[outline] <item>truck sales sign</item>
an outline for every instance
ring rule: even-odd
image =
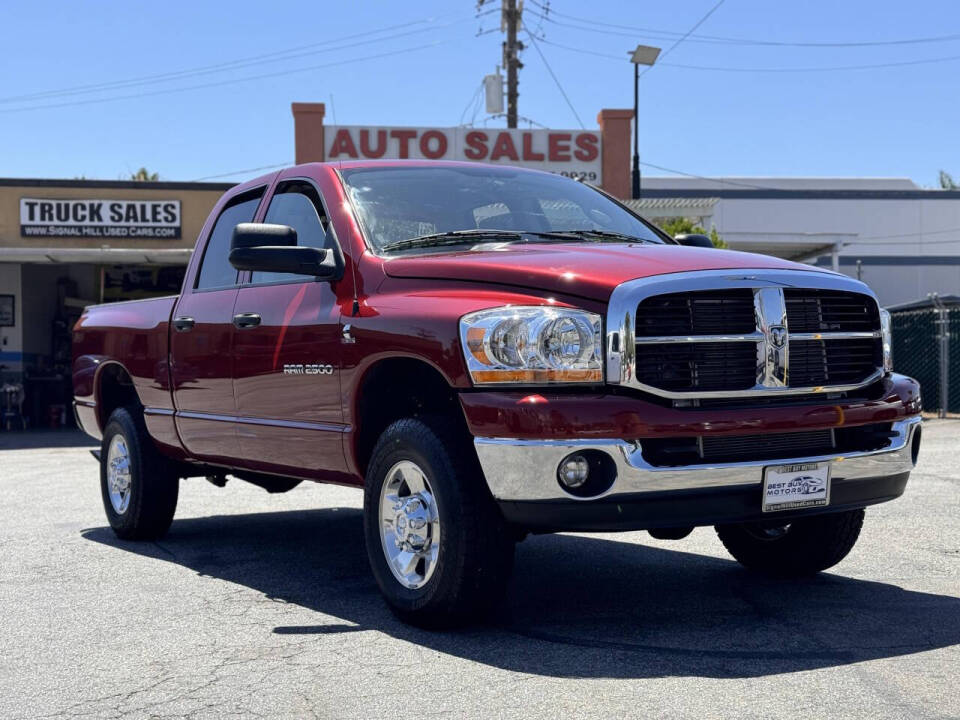
[[[599,132],[568,130],[546,130],[455,128],[376,127],[363,126],[324,126],[325,158],[330,161],[354,159],[418,159],[474,161],[531,167],[585,180],[597,184],[602,184],[601,138]]]
[[[20,198],[20,224],[22,237],[65,237],[115,239],[141,238],[152,239],[179,239],[181,235],[181,205],[179,200],[108,200]]]

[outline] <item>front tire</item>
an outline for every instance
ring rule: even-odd
[[[179,481],[168,462],[156,449],[146,430],[141,414],[134,409],[120,408],[112,413],[103,433],[100,469],[101,491],[105,512],[111,527],[119,538],[131,540],[153,540],[163,536],[171,524],[177,504]]]
[[[836,565],[851,551],[859,536],[865,513],[862,509],[800,519],[778,527],[775,523],[746,523],[716,526],[716,532],[725,547],[736,560],[749,569],[783,577],[796,577],[814,574]]]
[[[395,422],[383,432],[373,451],[366,476],[364,508],[364,528],[368,558],[377,583],[388,605],[403,621],[422,627],[437,628],[461,624],[485,615],[500,598],[512,571],[514,542],[482,478],[471,448],[439,419],[403,419]]]

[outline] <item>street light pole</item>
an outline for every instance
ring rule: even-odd
[[[633,51],[629,51],[630,59],[634,66],[634,147],[632,171],[632,199],[639,199],[641,194],[641,181],[639,157],[639,65],[652,66],[661,52],[660,48],[642,45],[638,45]]]
[[[640,199],[641,191],[641,181],[639,161],[638,126],[639,128],[638,115],[638,95],[639,73],[639,64],[634,63],[634,148],[632,174],[632,199]]]

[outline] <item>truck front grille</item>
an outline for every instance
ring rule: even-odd
[[[878,376],[882,364],[879,309],[874,298],[864,293],[828,289],[761,287],[739,287],[651,295],[635,304],[633,373],[626,383],[666,397],[717,397],[770,392],[817,392],[852,389]]]
[[[753,332],[756,325],[753,293],[749,288],[723,291],[709,291],[694,293],[677,293],[655,296],[643,301],[637,308],[636,327],[636,337],[698,335]]]
[[[871,298],[865,295],[854,293],[820,290],[788,288],[784,290],[789,330],[795,333],[851,332],[871,331],[879,328],[879,317],[877,304]]]
[[[711,391],[732,389],[745,390],[753,387],[756,382],[757,351],[754,344],[741,342],[719,343],[693,343],[660,345],[637,345],[636,377],[642,383],[664,389],[678,391],[700,390]]]
[[[873,339],[839,339],[830,341],[816,340],[799,340],[791,341],[789,347],[789,380],[791,385],[804,386],[843,385],[862,382],[871,375],[882,361],[880,343]]]
[[[645,439],[640,441],[644,459],[652,465],[662,467],[716,463],[770,461],[877,450],[887,446],[892,436],[890,423],[877,423],[857,427],[780,433],[716,436],[707,435],[686,437]]]

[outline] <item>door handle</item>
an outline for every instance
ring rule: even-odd
[[[233,324],[239,329],[246,329],[259,326],[261,322],[261,318],[260,314],[247,312],[245,313],[239,313],[233,316]]]
[[[173,323],[174,327],[177,332],[187,332],[193,329],[195,322],[194,318],[186,316],[182,316],[174,319]]]

